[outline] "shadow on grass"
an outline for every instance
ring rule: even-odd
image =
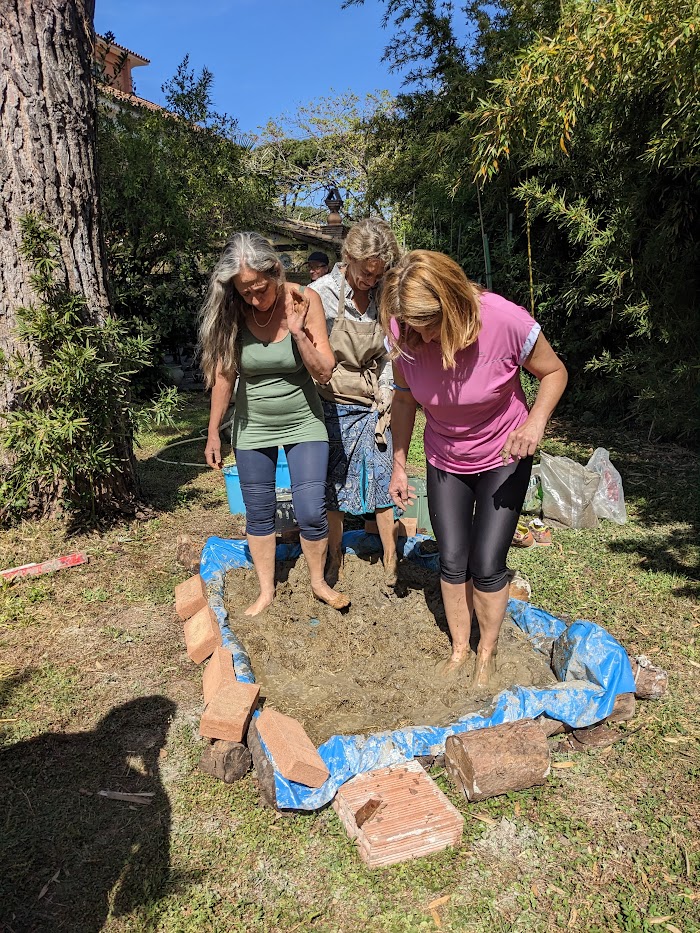
[[[170,803],[160,779],[159,759],[177,705],[161,695],[137,699],[111,710],[91,732],[60,734],[47,733],[11,746],[0,752],[0,797],[2,814],[0,896],[0,928],[9,932],[59,930],[84,933],[101,930],[109,916],[124,916],[139,906],[157,902],[167,877],[169,866]],[[147,806],[99,796],[103,790],[149,795]]]

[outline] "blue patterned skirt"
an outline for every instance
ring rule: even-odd
[[[387,445],[381,449],[375,439],[375,429],[378,419],[377,412],[366,406],[331,403],[324,400],[323,407],[326,425],[329,436],[329,457],[326,501],[328,510],[345,512],[355,515],[360,515],[393,505],[388,491],[393,462],[393,447],[390,430],[386,431]]]

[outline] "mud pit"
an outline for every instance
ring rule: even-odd
[[[489,698],[510,685],[543,686],[557,681],[543,656],[534,651],[525,635],[507,617],[499,640],[499,671],[487,691],[473,691],[469,685],[470,665],[465,665],[456,677],[442,681],[435,673],[436,664],[451,653],[437,575],[407,561],[400,566],[400,582],[395,595],[384,586],[381,562],[347,556],[341,590],[353,599],[349,611],[337,613],[312,597],[305,561],[277,565],[277,596],[272,606],[254,619],[242,614],[259,594],[254,570],[233,570],[226,575],[225,599],[230,625],[247,650],[262,696],[271,706],[300,720],[317,746],[335,734],[371,733],[416,725],[447,726],[464,714],[488,707]]]

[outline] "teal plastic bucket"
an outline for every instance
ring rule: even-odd
[[[409,476],[408,479],[409,486],[413,486],[415,490],[413,494],[415,498],[414,503],[403,512],[403,517],[417,518],[417,533],[428,535],[434,538],[434,533],[432,527],[429,514],[427,494],[427,483],[425,478]]]
[[[234,514],[245,514],[245,507],[240,486],[240,481],[237,467],[232,465],[223,468],[224,479],[230,512]],[[277,492],[283,491],[288,492],[291,486],[291,481],[287,459],[283,448],[279,448],[275,479],[275,483]]]
[[[237,466],[227,466],[223,468],[226,490],[230,512],[233,514],[245,514],[245,507],[241,491]]]

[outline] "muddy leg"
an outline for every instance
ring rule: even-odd
[[[398,525],[394,520],[393,506],[382,509],[376,509],[375,514],[377,525],[383,548],[383,564],[386,584],[391,587],[395,586],[397,581],[398,564],[397,551]]]
[[[441,579],[441,591],[448,625],[452,642],[452,655],[441,667],[442,675],[448,675],[456,671],[469,661],[472,656],[469,644],[472,610],[472,589],[471,582],[458,584],[452,584]]]
[[[247,535],[247,539],[253,562],[260,586],[260,597],[245,611],[246,615],[252,616],[256,615],[270,605],[274,598],[275,592],[275,584],[274,580],[276,540],[275,534],[260,536]]]
[[[329,533],[328,538],[328,552],[327,575],[331,586],[335,585],[339,579],[342,579],[343,571],[342,538],[343,534],[344,512],[329,510],[327,513]]]
[[[508,585],[498,592],[484,592],[474,588],[473,599],[480,632],[480,637],[474,674],[473,685],[477,687],[487,686],[496,669],[496,660],[498,640],[505,613],[508,597]]]
[[[300,543],[308,565],[312,589],[315,596],[328,605],[335,609],[343,609],[350,605],[350,601],[347,597],[331,588],[324,578],[324,571],[328,546],[328,538],[312,541],[301,538]]]

